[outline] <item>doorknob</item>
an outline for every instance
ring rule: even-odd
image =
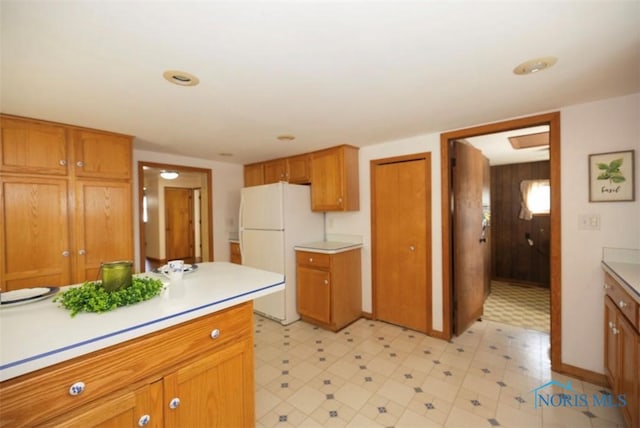
[[[410,251],[414,251],[415,250],[415,246],[411,245],[409,247]]]

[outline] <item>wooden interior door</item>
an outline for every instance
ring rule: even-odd
[[[165,252],[167,260],[184,259],[188,261],[195,256],[194,251],[193,199],[192,194],[192,190],[188,188],[176,188],[166,187],[164,192],[165,200],[165,237],[166,248]]]
[[[452,176],[453,198],[453,226],[452,230],[453,254],[453,321],[454,333],[458,335],[465,331],[471,324],[480,318],[483,314],[485,270],[484,253],[486,242],[482,241],[483,212],[482,201],[484,157],[480,151],[467,143],[455,141],[452,149],[453,159]]]
[[[374,318],[420,331],[427,332],[431,327],[431,225],[430,207],[431,203],[430,184],[430,153],[377,161],[372,161],[372,200],[373,276]]]

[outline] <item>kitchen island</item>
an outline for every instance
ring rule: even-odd
[[[72,317],[50,299],[0,310],[0,403],[0,426],[49,425],[84,426],[105,423],[127,426],[221,426],[225,425],[250,426],[254,424],[253,340],[252,299],[284,289],[283,275],[223,262],[199,264],[197,269],[185,275],[181,283],[168,285],[161,295],[148,301],[100,314],[82,313]],[[161,279],[168,283],[161,274],[140,274]]]

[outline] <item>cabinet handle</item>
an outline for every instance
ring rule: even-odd
[[[65,159],[61,159],[60,161],[59,159],[59,165],[61,166],[65,166],[67,165],[67,161]]]
[[[610,288],[611,288],[608,284],[604,283],[606,284],[603,284],[603,288],[606,290]]]
[[[86,250],[82,249],[81,248],[78,252],[79,255],[84,255],[86,254]]]
[[[69,257],[70,253],[68,250],[66,250],[62,252],[62,256],[65,257]]]
[[[610,320],[608,324],[610,329],[614,327],[614,323],[611,321]]]
[[[627,306],[627,303],[625,301],[621,300],[620,300],[618,304],[618,306],[622,309]]]
[[[147,425],[150,421],[151,418],[150,415],[146,414],[142,416],[141,416],[139,420],[138,421],[138,426],[143,427]]]
[[[614,327],[612,329],[612,334],[616,335],[619,334],[620,330]]]
[[[84,392],[86,386],[84,382],[79,381],[79,382],[74,383],[69,389],[68,393],[72,396],[77,396]]]
[[[326,278],[324,281],[325,286],[326,285],[330,284],[329,283],[329,282]]]
[[[212,339],[216,339],[220,336],[220,332],[219,329],[216,328],[211,331],[210,336]]]
[[[84,167],[84,163],[83,161],[79,161],[76,163],[77,167],[81,167],[80,168]]]
[[[169,407],[171,409],[175,409],[179,407],[180,403],[180,399],[177,397],[174,398],[170,400]]]

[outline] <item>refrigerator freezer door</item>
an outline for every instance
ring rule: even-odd
[[[284,187],[283,183],[272,184],[242,188],[241,193],[240,229],[284,230],[284,222],[283,201]]]
[[[243,265],[274,272],[285,274],[284,232],[275,230],[259,230],[245,229],[240,232],[241,245],[243,249],[242,258]],[[254,310],[267,316],[282,321],[286,318],[285,291],[280,291],[254,300]]]

